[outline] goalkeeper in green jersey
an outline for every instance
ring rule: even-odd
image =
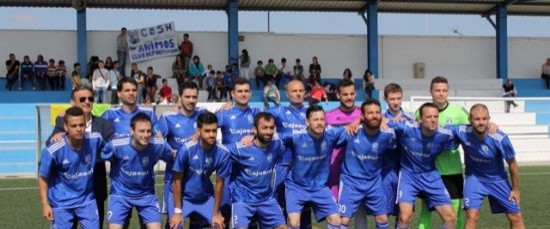
[[[464,228],[464,214],[461,208],[461,200],[463,197],[463,185],[464,181],[463,174],[463,169],[458,146],[456,149],[445,151],[436,158],[436,166],[440,173],[443,182],[452,200],[452,205],[457,217],[457,223],[456,228]],[[457,104],[449,103],[447,99],[449,86],[446,78],[439,76],[433,78],[430,85],[430,93],[432,97],[432,101],[439,109],[439,115],[438,122],[440,126],[451,125],[469,124],[468,113],[465,108]],[[424,204],[421,208],[421,214],[419,222],[419,229],[428,229],[432,228],[431,223],[431,213]]]

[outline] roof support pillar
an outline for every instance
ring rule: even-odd
[[[497,78],[502,79],[508,79],[508,61],[507,24],[507,10],[506,5],[502,4],[497,6],[496,13],[496,48],[497,48],[496,52],[497,56],[496,60],[497,68]]]
[[[377,5],[378,1],[368,1],[367,14],[367,54],[368,68],[373,74],[377,79],[379,75],[378,66],[378,9]]]
[[[80,75],[81,77],[85,77],[86,76],[87,66],[87,36],[86,13],[86,8],[82,9],[76,10],[77,14],[77,58],[78,61],[81,65]]]
[[[238,0],[229,0],[228,3],[227,13],[228,19],[228,57],[229,65],[236,64],[238,65],[238,48],[239,50],[238,44],[239,40],[238,36]]]

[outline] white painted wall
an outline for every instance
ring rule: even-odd
[[[494,78],[496,74],[495,59],[495,41],[493,37],[453,37],[431,36],[381,36],[379,41],[380,77],[390,79],[413,79],[413,63],[421,62],[426,64],[426,77],[431,78],[437,75],[443,75],[451,79],[459,79]],[[288,62],[293,65],[296,58],[300,58],[306,70],[313,56],[317,56],[323,70],[322,77],[339,78],[344,69],[349,67],[358,79],[367,67],[366,46],[366,36],[362,35],[279,34],[267,33],[240,33],[246,37],[240,44],[240,49],[247,48],[254,63],[260,58],[265,64],[268,58],[273,58],[277,64],[282,57],[286,57]],[[76,59],[76,31],[0,30],[0,55],[6,59],[9,53],[15,53],[20,61],[26,53],[34,60],[37,54],[43,54],[45,58],[64,59],[70,67]],[[509,38],[509,77],[514,78],[525,78],[538,77],[541,65],[550,54],[550,38]],[[200,56],[203,64],[212,64],[215,69],[223,69],[227,61],[227,32],[191,32],[190,38],[195,44],[195,54]],[[104,59],[107,55],[116,59],[116,46],[115,41],[118,31],[89,31],[88,36],[88,56],[97,55]],[[174,58],[163,58],[140,63],[140,69],[145,70],[147,66],[153,66],[156,72],[165,77],[171,76],[171,65]],[[6,70],[4,65],[0,70],[0,75],[4,75]]]

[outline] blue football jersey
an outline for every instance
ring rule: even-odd
[[[292,131],[301,130],[306,130],[305,118],[306,120],[306,113],[307,107],[303,106],[299,108],[295,108],[291,106],[279,106],[266,110],[270,113],[275,117],[276,126],[278,134],[284,134],[291,135]]]
[[[112,108],[103,113],[101,117],[107,120],[111,121],[115,133],[114,134],[113,139],[118,139],[131,137],[130,127],[130,123],[133,116],[139,113],[144,113],[148,115],[151,119],[153,128],[156,126],[157,120],[156,114],[154,113],[153,108],[145,107],[137,107],[133,112],[127,113],[121,108]]]
[[[254,122],[254,117],[261,111],[258,109],[249,107],[243,110],[236,106],[234,106],[226,110],[222,109],[215,113],[218,119],[218,124],[221,129],[222,137],[222,144],[228,144],[235,143],[240,141],[242,137],[253,134],[252,130]]]
[[[229,152],[226,147],[220,144],[214,145],[212,149],[206,151],[195,141],[189,141],[178,149],[177,156],[172,171],[175,173],[183,173],[182,184],[183,199],[193,202],[201,202],[206,200],[210,197],[214,197],[214,188],[210,176],[215,171],[218,178],[227,178],[230,174]]]
[[[423,136],[421,128],[418,123],[413,124],[405,122],[403,122],[396,124],[388,124],[393,127],[394,127],[400,143],[403,149],[401,157],[401,169],[411,173],[422,173],[437,172],[435,165],[435,159],[442,151],[456,148],[456,145],[452,131],[441,127],[438,127],[434,135],[429,137]]]
[[[400,163],[401,151],[402,151],[401,147],[398,143],[396,148],[389,149],[381,155],[382,161],[382,170],[385,171],[398,171],[400,167]],[[399,116],[402,120],[407,122],[412,123],[415,121],[413,115],[409,113],[405,112],[401,108],[401,112]],[[384,117],[390,120],[394,120],[396,117],[387,109],[383,114]]]
[[[166,112],[160,116],[155,128],[157,132],[161,133],[171,147],[173,149],[177,149],[184,145],[186,142],[190,141],[191,137],[196,133],[196,128],[198,116],[207,110],[201,109],[196,109],[191,116],[187,116],[179,112]],[[166,162],[164,181],[169,181],[173,179],[172,171],[171,173],[174,160],[170,160]]]
[[[480,140],[475,134],[472,126],[460,125],[462,126],[450,126],[455,137],[459,139],[464,151],[465,165],[465,174],[468,176],[472,175],[483,181],[493,181],[506,180],[508,177],[504,163],[504,159],[514,159],[516,153],[507,135],[500,130],[493,134],[487,134],[483,140]]]
[[[152,137],[149,141],[148,147],[140,151],[136,150],[131,144],[131,138],[117,139],[113,140],[107,144],[101,154],[102,159],[111,161],[111,168],[110,173],[111,183],[110,194],[126,197],[141,197],[155,193],[154,171],[154,167],[158,160],[162,160],[166,161],[172,159],[171,147],[161,138],[156,138]]]
[[[332,151],[334,147],[343,145],[347,135],[342,127],[334,127],[328,126],[320,139],[316,139],[310,134],[308,130],[297,131],[289,136],[281,136],[287,147],[292,148],[292,167],[287,178],[287,182],[292,182],[307,190],[319,190],[327,186]]]
[[[73,149],[68,141],[67,137],[63,137],[61,141],[52,144],[43,149],[39,165],[39,175],[48,181],[48,197],[51,207],[56,208],[69,208],[81,206],[87,204],[91,201],[95,200],[93,189],[93,177],[94,167],[98,156],[97,154],[104,146],[103,139],[99,133],[86,133],[84,139],[83,146],[79,149]]]
[[[387,152],[387,150],[396,148],[396,137],[394,131],[391,129],[378,131],[373,137],[367,134],[364,128],[360,128],[356,135],[357,136],[347,136],[347,141],[343,167],[342,168],[342,174],[351,177],[359,179],[371,180],[380,176],[382,167],[382,155]]]
[[[285,150],[283,142],[279,139],[275,139],[265,148],[260,148],[255,145],[249,146],[245,146],[240,143],[232,144],[228,146],[231,155],[233,170],[233,181],[231,185],[232,195],[232,202],[260,203],[274,197],[273,184],[273,177],[274,167],[279,158],[284,154]]]

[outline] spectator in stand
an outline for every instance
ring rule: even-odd
[[[512,79],[508,79],[505,84],[502,85],[504,91],[503,96],[504,97],[515,97],[517,93],[517,92],[513,83]],[[512,105],[515,107],[519,106],[512,100],[506,100],[505,103],[505,112],[508,113],[510,112],[510,106]]]
[[[198,56],[194,56],[193,58],[193,62],[189,64],[188,79],[196,81],[196,82],[199,86],[199,88],[202,88],[203,84],[202,86],[204,68],[203,64],[200,61],[200,57]]]
[[[545,62],[542,66],[541,79],[542,77],[545,81],[545,84],[547,89],[550,89],[550,58],[547,58],[546,63]]]
[[[155,97],[157,89],[158,89],[157,84],[157,79],[163,78],[160,75],[154,74],[154,70],[152,66],[149,66],[147,69],[147,74],[146,78],[145,87],[147,93],[147,97],[149,97],[153,103],[154,101],[155,103]]]
[[[9,58],[6,62],[6,66],[7,72],[6,77],[7,81],[6,86],[5,86],[7,90],[11,91],[12,87],[15,82],[19,78],[20,62],[16,59],[15,54],[11,53],[10,52],[9,57]]]
[[[352,80],[352,73],[350,69],[348,68],[347,67],[344,71],[342,76],[344,80],[345,79]]]
[[[57,88],[59,90],[65,90],[65,81],[67,73],[67,68],[63,59],[58,61],[58,67],[57,65],[56,72],[58,77]]]
[[[272,80],[272,81],[275,80],[278,72],[278,70],[274,63],[274,60],[269,58],[268,63],[265,67],[265,69],[264,82],[267,83],[267,81]]]
[[[218,101],[221,101],[222,99],[226,99],[224,100],[227,101],[227,90],[225,80],[223,75],[222,72],[218,70],[216,73],[216,87],[219,92],[220,95]]]
[[[229,92],[229,100],[233,100],[233,98],[231,92],[233,89],[234,85],[234,81],[236,78],[233,70],[235,70],[228,65],[226,65],[226,70],[224,73],[224,79],[226,87],[226,91]]]
[[[283,86],[285,85],[287,80],[290,78],[291,74],[290,66],[289,68],[286,63],[287,62],[286,58],[283,57],[281,60],[281,64],[278,69],[278,72],[276,80],[276,85],[279,89],[280,85],[280,83],[283,82]]]
[[[114,63],[111,57],[109,56],[107,57],[106,58],[104,63],[105,69],[107,69],[109,71],[113,69],[114,67]]]
[[[143,103],[144,97],[144,88],[145,78],[146,74],[140,70],[139,69],[137,64],[136,63],[132,63],[131,68],[130,77],[134,78],[138,86],[137,87],[137,94],[136,103],[139,104]]]
[[[322,71],[321,69],[321,65],[318,62],[318,60],[316,56],[313,56],[312,58],[312,62],[309,67],[309,74],[312,75],[320,76]],[[315,73],[317,74],[314,74]]]
[[[88,69],[87,76],[86,78],[91,81],[93,74],[94,71],[98,68],[98,64],[99,60],[100,60],[98,56],[91,56],[89,61],[88,64]]]
[[[79,64],[78,62],[73,64],[73,70],[71,75],[72,85],[72,90],[73,90],[78,87],[79,87],[81,83],[80,79],[81,79],[80,73],[81,67],[80,62]]]
[[[323,98],[328,105],[328,98],[325,91],[324,87],[317,81],[313,81],[313,86],[310,93],[309,104],[310,107],[317,104],[318,103],[322,100],[323,100]]]
[[[120,67],[118,61],[114,61],[112,67],[109,71],[109,79],[110,83],[109,90],[111,95],[110,96],[111,100],[110,101],[111,104],[118,104],[118,98],[117,87],[119,80],[121,80],[123,76],[121,75],[119,71]]]
[[[210,73],[210,72],[214,70],[212,65],[210,64],[209,63],[203,73],[203,78],[202,82],[203,80],[204,89],[207,89],[207,85],[204,84],[206,80],[206,78]]]
[[[189,66],[189,64],[190,60],[193,55],[194,50],[193,49],[193,44],[189,39],[189,34],[185,33],[183,36],[183,40],[180,46],[179,47],[181,51],[181,53],[180,54],[185,64],[185,66]]]
[[[47,73],[49,85],[50,85],[50,89],[53,91],[58,90],[58,79],[57,68],[55,65],[55,61],[54,59],[50,59],[48,63]]]
[[[34,79],[34,66],[30,59],[28,55],[25,55],[23,61],[20,66],[21,68],[21,73],[19,77],[19,91],[21,91],[25,80],[29,80],[30,81],[32,86],[32,90],[36,90]]]
[[[172,66],[173,75],[172,78],[174,78],[177,80],[178,88],[178,92],[182,88],[184,83],[187,79],[186,74],[187,76],[187,67],[184,63],[182,57],[179,55],[178,55]]]
[[[374,76],[370,70],[368,69],[366,69],[366,70],[363,77],[363,86],[365,93],[365,100],[373,98],[372,97],[372,93],[375,89],[374,84]]]
[[[294,79],[301,81],[305,86],[307,84],[306,80],[304,76],[304,69],[302,65],[301,64],[301,60],[298,58],[297,58],[293,67],[293,75]]]
[[[265,84],[264,80],[265,72],[265,71],[263,67],[263,63],[260,59],[258,62],[257,60],[257,65],[254,70],[255,80],[256,86],[258,91],[259,87],[260,81],[264,82],[264,86]]]
[[[207,89],[208,93],[207,102],[211,102],[219,100],[218,99],[216,95],[216,74],[214,70],[211,70],[209,74],[206,79]]]
[[[239,55],[240,63],[240,68],[241,77],[243,77],[250,80],[249,77],[249,69],[251,60],[249,55],[247,49],[243,49],[240,56]]]
[[[121,27],[121,32],[117,37],[117,59],[119,63],[120,67],[119,72],[120,72],[122,76],[126,76],[125,71],[126,62],[129,49],[128,50],[128,45],[127,30],[124,26],[122,29]]]
[[[172,103],[172,90],[170,86],[168,84],[168,80],[166,79],[162,79],[162,85],[163,85],[159,92],[160,96],[161,96],[161,100],[159,104],[167,105]]]
[[[274,85],[273,84],[271,80],[270,81],[269,80],[264,88],[264,94],[263,92],[264,97],[263,100],[265,109],[269,109],[269,103],[270,101],[274,103],[276,107],[280,106],[280,94],[278,88]]]
[[[104,64],[102,60],[99,60],[98,65],[98,69],[97,69],[93,72],[92,81],[92,85],[93,89],[96,94],[94,103],[102,103],[106,102],[106,93],[107,89],[110,84],[109,79],[109,74],[108,70],[104,68]]]
[[[38,55],[37,58],[36,62],[34,63],[35,73],[35,77],[38,83],[40,90],[45,90],[47,86],[46,84],[47,72],[48,68],[48,64],[44,59],[42,55]]]
[[[321,84],[321,80],[319,75],[318,72],[319,71],[312,71],[308,79],[307,84],[306,91],[310,91],[314,87],[315,83]]]

